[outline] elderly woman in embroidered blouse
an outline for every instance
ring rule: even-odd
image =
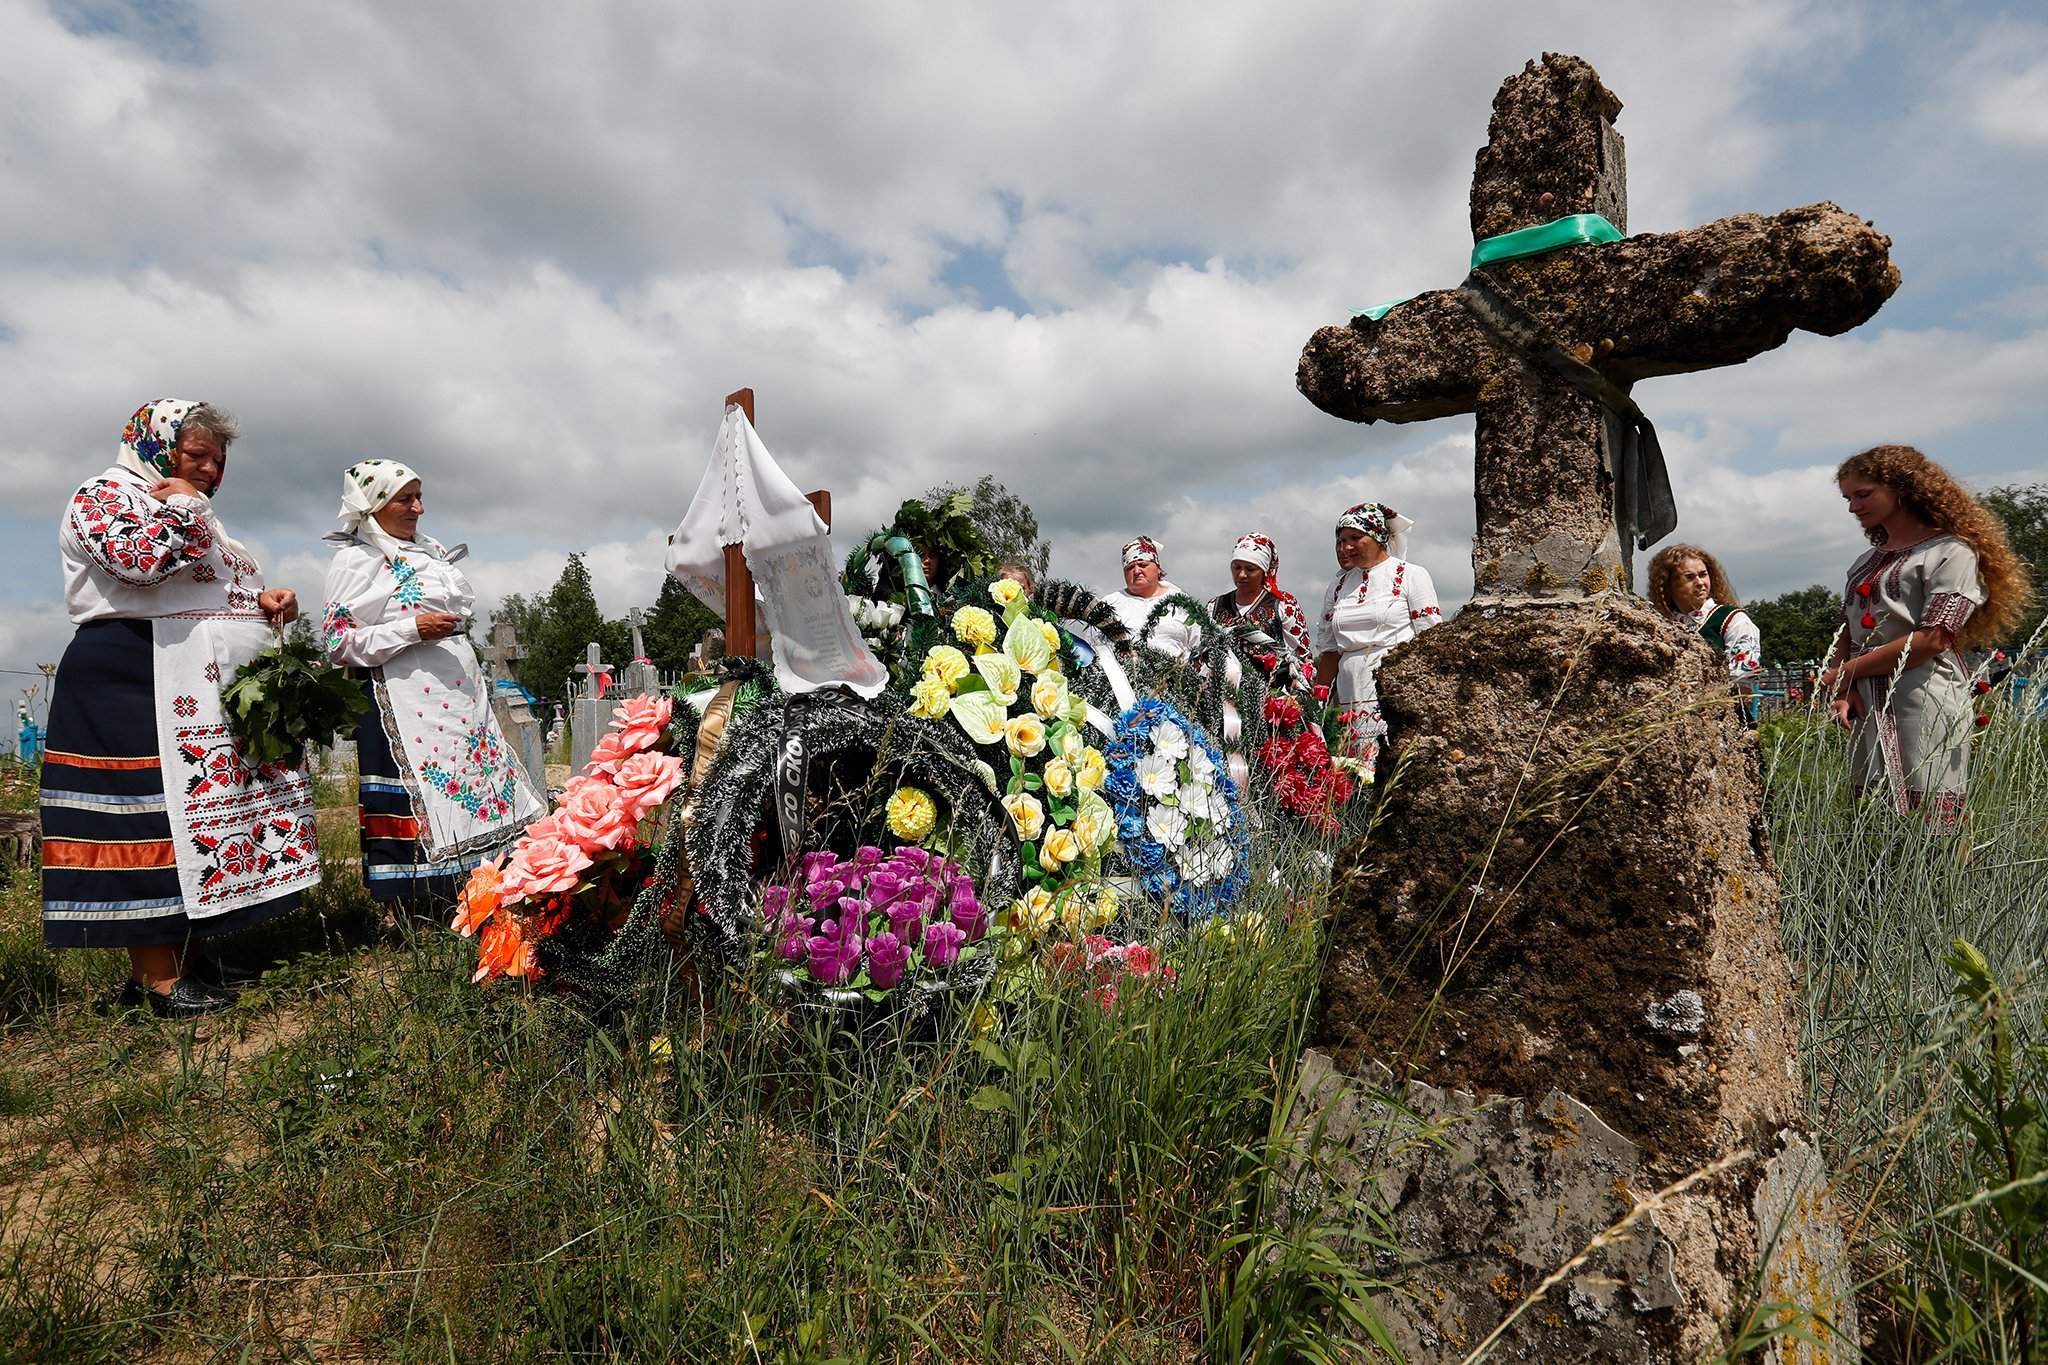
[[[1931,825],[1956,829],[1966,800],[1970,741],[1974,727],[1971,680],[1963,649],[1990,646],[2014,626],[2031,591],[1998,521],[1941,467],[1910,446],[1877,446],[1846,461],[1837,469],[1840,492],[1874,547],[1852,564],[1845,589],[1843,623],[1819,686],[1836,721],[1851,728],[1851,781],[1857,795],[1878,795],[1902,815],[1924,809]]]
[[[330,657],[359,671],[371,707],[358,723],[359,810],[366,885],[375,900],[416,904],[452,898],[459,878],[543,813],[543,806],[495,718],[487,679],[462,628],[474,605],[474,591],[457,566],[467,547],[450,550],[417,529],[424,509],[421,479],[404,464],[378,458],[353,465],[344,475],[341,529],[327,538],[338,547],[325,583],[324,638]]]
[[[1748,614],[1742,610],[1724,570],[1715,557],[1697,545],[1675,544],[1660,550],[1651,561],[1646,575],[1651,604],[1679,626],[1696,632],[1721,654],[1730,677],[1742,690],[1762,667],[1760,632]]]
[[[1402,557],[1413,522],[1383,504],[1367,502],[1348,508],[1336,522],[1336,551],[1341,571],[1326,590],[1316,633],[1317,685],[1334,687],[1345,753],[1370,775],[1387,730],[1377,699],[1375,672],[1386,651],[1442,621],[1433,582],[1426,570]]]
[[[1260,532],[1249,532],[1235,542],[1229,567],[1234,587],[1210,601],[1210,613],[1223,626],[1243,624],[1263,634],[1269,642],[1277,681],[1283,686],[1304,685],[1314,676],[1314,659],[1307,621],[1295,598],[1281,589],[1277,579],[1277,548],[1272,540]]]
[[[42,780],[44,938],[49,947],[126,947],[132,972],[122,1000],[167,1017],[194,1016],[231,1006],[228,970],[194,944],[284,914],[319,880],[318,841],[306,771],[248,763],[228,724],[221,690],[299,611],[289,589],[266,587],[254,557],[224,529],[216,504],[238,428],[233,417],[205,402],[160,398],[129,419],[114,466],[81,485],[71,498],[59,531],[69,613],[78,628],[57,672]]]

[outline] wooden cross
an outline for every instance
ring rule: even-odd
[[[587,645],[585,662],[575,666],[574,671],[585,675],[589,696],[597,699],[600,695],[598,688],[598,676],[602,673],[609,673],[612,669],[611,665],[601,662],[601,648],[595,641]]]
[[[757,639],[754,584],[741,544],[724,546],[725,588],[725,645],[727,656],[754,657],[758,646]],[[743,388],[725,396],[723,408],[740,407],[750,425],[755,425],[755,396],[752,388]],[[805,495],[829,529],[831,522],[831,494],[820,489]]]
[[[1617,528],[1615,466],[1620,428],[1607,407],[1483,323],[1455,290],[1436,290],[1398,305],[1377,321],[1364,316],[1314,333],[1300,358],[1296,386],[1316,407],[1346,420],[1409,422],[1468,412],[1476,414],[1474,581],[1476,598],[1567,598],[1629,586],[1628,527]],[[1745,213],[1685,231],[1582,244],[1477,268],[1486,288],[1520,310],[1548,343],[1624,392],[1638,379],[1739,363],[1782,344],[1795,328],[1833,336],[1867,321],[1900,284],[1887,237],[1830,202],[1765,217]],[[1578,57],[1549,53],[1504,83],[1494,102],[1488,142],[1477,154],[1470,205],[1475,241],[1581,214],[1601,214],[1626,233],[1626,190],[1621,138],[1612,125],[1622,104]]]

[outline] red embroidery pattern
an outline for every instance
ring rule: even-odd
[[[198,900],[202,906],[227,900],[270,899],[318,876],[318,841],[310,784],[302,771],[248,763],[227,725],[180,727],[177,732],[178,752],[188,769],[183,814],[194,851],[200,855]]]
[[[212,548],[210,529],[204,517],[193,517],[173,504],[145,505],[137,489],[102,477],[82,486],[74,495],[67,513],[71,529],[88,556],[113,579],[130,586],[151,587],[194,560],[203,559]]]
[[[197,710],[196,698],[188,695],[182,695],[175,698],[173,704],[173,710],[181,718],[189,719],[195,715]]]
[[[217,577],[217,571],[209,564],[202,563],[194,568],[192,576],[196,582],[213,582]]]
[[[221,675],[218,662],[210,662],[205,666],[204,675],[208,682],[219,683]]]

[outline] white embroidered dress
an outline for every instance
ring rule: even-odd
[[[419,843],[431,862],[466,860],[508,841],[545,810],[491,710],[490,688],[470,641],[460,633],[432,641],[421,640],[417,613],[436,612],[468,616],[474,605],[474,590],[438,542],[423,537],[391,560],[359,540],[341,545],[325,581],[324,640],[330,659],[368,671],[380,720],[419,826]]]
[[[1339,659],[1333,695],[1347,717],[1354,756],[1370,762],[1387,728],[1378,705],[1375,675],[1380,661],[1387,651],[1442,621],[1433,582],[1425,568],[1390,555],[1370,569],[1347,569],[1327,586],[1315,633],[1316,654],[1337,652]]]
[[[257,605],[263,583],[258,563],[221,543],[206,496],[174,495],[161,502],[148,493],[153,481],[117,465],[75,490],[60,529],[68,611],[74,624],[109,619],[151,620],[155,721],[168,817],[186,916],[198,921],[308,889],[320,880],[312,791],[304,768],[247,762],[229,724],[220,694],[237,669],[275,642],[276,634]]]

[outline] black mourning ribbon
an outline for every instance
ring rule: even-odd
[[[1457,299],[1500,343],[1531,361],[1547,367],[1575,389],[1602,404],[1615,463],[1617,525],[1625,546],[1632,538],[1642,550],[1675,531],[1679,519],[1668,472],[1654,426],[1626,390],[1549,339],[1531,317],[1475,270],[1454,290]]]

